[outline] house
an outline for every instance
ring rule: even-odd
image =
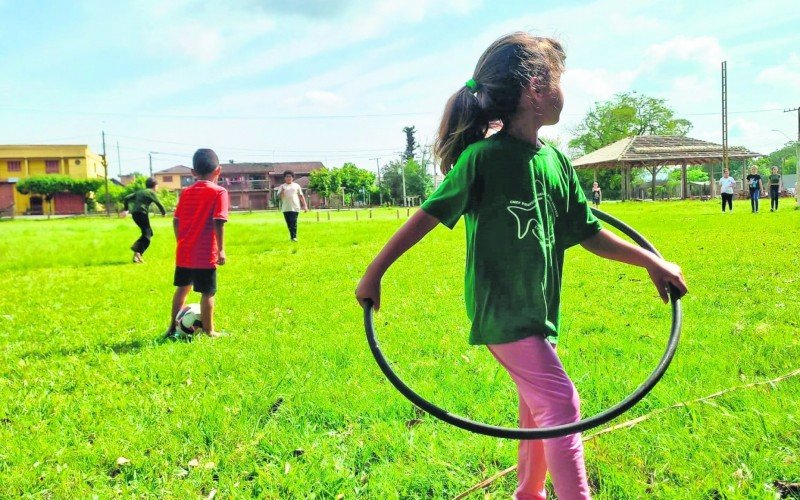
[[[276,207],[275,191],[278,186],[283,183],[283,173],[287,170],[294,171],[294,180],[306,191],[311,171],[324,167],[321,162],[281,162],[233,163],[222,164],[221,173],[217,183],[228,190],[231,210],[262,210]],[[155,173],[159,186],[174,190],[180,190],[190,185],[193,180],[190,168],[179,165]],[[310,207],[317,207],[321,205],[321,198],[315,193],[305,192]]]
[[[35,176],[60,174],[80,179],[100,178],[106,176],[102,157],[91,151],[88,145],[0,145],[0,210],[8,210],[12,206],[15,214],[44,214],[45,201],[41,196],[33,194],[23,195],[16,191],[15,184],[21,179]],[[54,214],[84,214],[84,196],[72,193],[57,193],[52,200]]]
[[[189,167],[181,165],[176,165],[176,166],[157,172],[153,174],[158,184],[159,189],[164,188],[171,190],[180,190],[192,184],[194,180],[194,178]]]

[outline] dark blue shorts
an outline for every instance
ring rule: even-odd
[[[217,288],[216,269],[197,269],[181,267],[176,267],[174,277],[174,286],[179,287],[183,287],[193,285],[193,290],[196,292],[209,295],[215,295]]]

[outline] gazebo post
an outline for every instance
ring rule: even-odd
[[[631,174],[632,166],[626,166],[625,173],[626,200],[632,200]]]
[[[686,161],[681,164],[681,199],[683,200],[687,199],[688,195],[687,167]]]
[[[716,198],[716,185],[714,175],[714,165],[715,164],[711,163],[709,164],[710,170],[710,194],[711,198]]]
[[[662,166],[653,166],[651,171],[652,173],[651,185],[652,195],[652,200],[655,201],[656,199],[656,177],[657,173],[661,170]]]
[[[597,182],[598,176],[598,167],[596,167],[593,169],[594,173],[594,182]]]

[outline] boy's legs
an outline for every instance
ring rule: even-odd
[[[149,246],[153,235],[153,232],[149,222],[149,216],[145,213],[135,213],[131,216],[141,231],[141,235],[132,246],[130,249],[137,253],[143,254]]]
[[[170,325],[168,332],[168,334],[176,331],[177,326],[175,318],[185,304],[186,299],[191,290],[191,284],[183,286],[176,286],[175,292],[173,297],[172,306]]]
[[[299,212],[290,211],[284,212],[284,216],[290,235],[290,239],[296,239],[297,235],[297,223]]]
[[[215,295],[217,290],[216,273],[216,269],[193,269],[194,279],[194,291],[201,293],[200,310],[201,308],[201,319],[205,333],[212,337],[217,336],[214,326],[214,317]]]
[[[579,399],[574,386],[564,370],[552,346],[543,337],[533,336],[512,343],[488,345],[489,350],[509,372],[532,415],[533,422],[538,426],[553,426],[574,422],[580,419]],[[582,443],[580,433],[567,436],[543,440],[542,444],[547,467],[550,471],[553,484],[559,498],[581,499],[591,498],[585,468]],[[535,490],[523,491],[521,482],[516,493],[517,498],[540,498],[540,492]],[[520,462],[519,466],[527,469],[525,474],[531,470],[530,465]],[[535,486],[531,480],[530,487]]]
[[[204,331],[209,334],[215,333],[213,320],[214,304],[215,306],[214,294],[209,294],[203,293],[201,296],[201,300],[200,304],[201,308],[201,317]]]

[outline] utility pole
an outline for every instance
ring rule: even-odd
[[[727,68],[726,61],[722,61],[722,132],[723,154],[723,169],[729,168],[728,147],[728,123],[727,100]]]
[[[403,199],[403,206],[407,206],[406,182],[405,177],[405,167],[407,163],[407,162],[400,166],[401,170],[402,185]]]
[[[120,148],[118,140],[116,143],[118,158],[118,171],[119,169],[118,175],[121,180],[122,175],[121,162]]]
[[[800,209],[800,107],[784,110],[784,112],[797,112],[798,116],[798,124],[797,139],[795,142],[796,164],[796,179],[795,186],[796,208]]]
[[[402,186],[403,206],[407,206],[406,190],[405,171],[405,167],[409,159],[405,157],[405,151],[395,152],[400,155],[400,170],[402,182]]]
[[[149,171],[150,177],[153,177],[152,157],[152,152],[150,152],[149,154],[148,152],[149,160]]]
[[[106,152],[105,133],[106,132],[102,131],[102,146],[103,150],[102,157],[102,163],[104,167],[105,187],[105,202],[104,204],[106,209],[107,217],[110,217],[110,205],[109,201],[110,195],[109,191],[108,168],[107,156]]]
[[[378,179],[379,195],[379,201],[381,207],[383,204],[382,195],[382,191],[381,176],[379,162],[379,157],[375,158],[370,158],[370,160],[375,160],[376,162],[376,166]]]

